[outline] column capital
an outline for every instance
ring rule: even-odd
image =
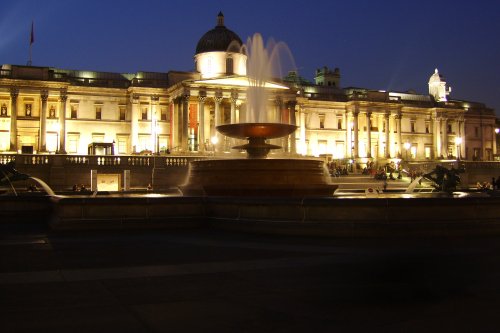
[[[10,95],[12,99],[17,99],[17,98],[19,94],[19,88],[17,87],[11,87],[10,90]]]
[[[60,101],[65,102],[66,102],[68,97],[67,93],[67,89],[64,88],[60,90]]]
[[[135,93],[133,93],[129,95],[130,102],[133,104],[138,104],[139,102],[139,95]]]
[[[150,96],[151,100],[152,105],[153,104],[157,104],[159,100],[159,96],[157,95],[152,95]]]
[[[232,90],[231,93],[231,99],[233,103],[237,101],[238,99],[238,92],[236,90]]]
[[[41,95],[42,102],[47,102],[49,93],[48,90],[44,89],[45,90],[41,90],[40,97]]]
[[[220,104],[222,102],[223,98],[222,92],[221,90],[217,90],[215,93],[214,99],[217,104]]]
[[[297,101],[287,101],[286,103],[287,107],[291,109],[295,109],[296,105],[297,105]]]
[[[200,103],[204,103],[207,97],[205,96],[207,95],[198,95],[198,100]]]

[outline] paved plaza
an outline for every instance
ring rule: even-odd
[[[153,231],[53,233],[42,228],[3,228],[0,242],[0,332],[292,332],[498,332],[500,328],[500,240],[496,238],[361,239],[315,238],[275,236],[235,233],[206,229],[183,231]]]

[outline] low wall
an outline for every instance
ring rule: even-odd
[[[313,198],[301,200],[277,199],[263,199],[209,198],[206,206],[208,217],[212,226],[225,229],[279,234],[325,236],[354,237],[413,236],[482,235],[500,234],[500,198],[458,198],[364,199]]]
[[[50,228],[57,230],[78,230],[101,229],[125,229],[158,228],[190,228],[199,227],[204,224],[205,217],[203,200],[199,198],[177,197],[142,197],[67,197],[55,199],[54,213],[50,222]]]
[[[250,232],[297,235],[352,237],[414,236],[479,235],[500,234],[500,198],[400,198],[349,199],[327,198],[254,198],[210,197],[160,197],[156,198],[140,197],[127,198],[97,197],[95,198],[61,198],[56,201],[51,226],[55,230],[84,229],[174,228],[186,228],[209,227]]]
[[[0,196],[0,224],[4,227],[14,224],[31,224],[46,225],[53,215],[54,213],[54,207],[52,199],[46,196],[35,195],[11,196]]]

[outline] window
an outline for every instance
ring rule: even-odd
[[[120,106],[119,109],[119,120],[123,121],[126,120],[126,110],[125,106]]]
[[[73,154],[77,154],[78,152],[79,138],[79,134],[75,133],[68,133],[68,140],[66,148],[68,153]]]
[[[321,154],[326,154],[327,152],[327,140],[318,140],[318,153]]]
[[[324,125],[325,121],[325,116],[324,114],[320,114],[319,116],[320,126],[318,126],[322,129],[326,128],[325,127]]]
[[[76,105],[71,105],[71,119],[77,119],[77,109],[78,109]]]
[[[143,120],[147,120],[148,118],[148,109],[149,108],[146,107],[142,108],[141,119]]]
[[[411,132],[414,133],[415,133],[415,121],[413,121],[410,123],[411,127]]]
[[[0,130],[0,151],[5,151],[9,150],[10,146],[10,135],[8,131],[4,130]]]
[[[136,149],[140,152],[146,150],[152,150],[150,146],[151,142],[150,135],[139,135],[138,149]]]
[[[337,127],[338,129],[342,129],[342,120],[343,119],[339,118],[337,120]]]
[[[0,116],[5,117],[7,117],[7,107],[5,103],[4,102],[1,106]]]
[[[166,107],[161,107],[160,112],[161,118],[159,118],[163,121],[170,121],[169,117],[168,108]]]
[[[447,133],[452,133],[452,125],[451,124],[447,124]]]
[[[425,158],[426,159],[431,159],[431,146],[425,146],[424,150]]]
[[[103,133],[92,133],[92,142],[100,142],[98,143],[104,142],[104,138],[105,134]]]
[[[120,154],[127,154],[128,152],[128,136],[124,135],[118,135],[117,138],[117,153]]]
[[[429,134],[430,132],[430,125],[427,121],[425,124],[425,133]]]
[[[102,107],[100,106],[96,106],[95,109],[95,119],[99,120],[102,119]]]
[[[226,74],[228,75],[232,75],[234,72],[233,63],[233,59],[231,57],[227,57],[229,58],[226,58]]]
[[[413,144],[410,149],[411,158],[414,159],[416,159],[417,155],[417,145],[415,144]]]
[[[476,126],[474,129],[474,133],[476,138],[480,137],[479,136],[479,127]]]
[[[25,106],[25,116],[30,117],[32,116],[32,104],[30,103],[26,103]]]
[[[480,148],[474,148],[473,153],[473,160],[478,161],[476,160],[480,160]]]
[[[490,161],[494,159],[493,158],[492,149],[490,148],[486,148],[485,151],[486,158],[485,159],[486,161]]]

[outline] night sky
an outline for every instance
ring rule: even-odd
[[[131,73],[139,71],[165,72],[170,70],[191,71],[194,66],[193,58],[197,42],[204,33],[215,26],[218,12],[224,12],[226,26],[237,33],[244,41],[256,32],[260,32],[266,40],[270,38],[287,43],[294,57],[299,74],[309,80],[313,79],[315,69],[326,65],[331,68],[339,67],[342,75],[341,85],[383,90],[405,91],[411,89],[421,93],[428,93],[427,83],[436,66],[452,88],[451,98],[482,102],[500,112],[500,2],[493,0],[459,1],[448,0],[392,1],[317,1],[295,0],[280,1],[172,0],[115,1],[99,0],[71,0],[2,1],[0,16],[0,64],[27,64],[31,23],[34,20],[33,65],[71,69]]]

